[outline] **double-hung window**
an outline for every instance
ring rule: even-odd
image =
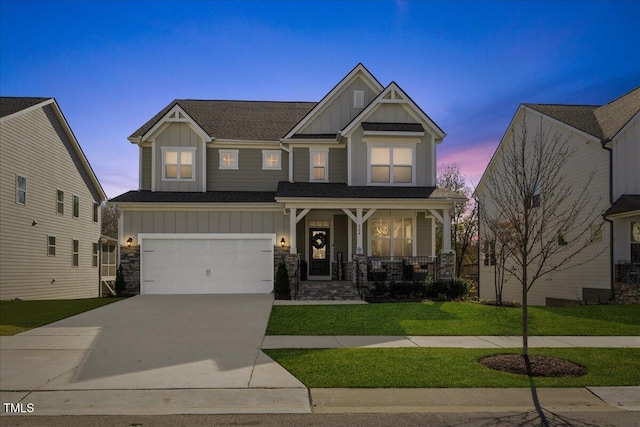
[[[408,147],[369,147],[370,181],[371,184],[415,184],[414,155],[415,155],[414,148]]]
[[[79,196],[75,195],[73,195],[72,200],[73,204],[72,209],[72,216],[75,218],[79,218]]]
[[[56,254],[56,237],[54,236],[47,236],[47,255],[50,256],[55,256]]]
[[[16,175],[16,203],[20,205],[26,205],[27,182],[27,178],[20,175]]]
[[[73,241],[72,239],[72,267],[78,267],[79,263],[79,241],[74,239]]]
[[[64,213],[64,192],[60,190],[57,190],[57,213],[63,215]]]
[[[484,266],[496,266],[496,240],[486,240],[484,243],[484,251],[483,249],[484,257]]]
[[[281,150],[262,150],[262,170],[281,170]]]
[[[173,180],[194,181],[195,179],[194,161],[196,148],[195,147],[185,148],[162,147],[163,155],[163,180],[168,181]]]
[[[238,150],[219,150],[219,169],[235,169],[235,170],[239,169],[239,157]]]
[[[95,222],[97,223],[99,219],[99,204],[98,204],[94,202],[93,207],[93,222]]]
[[[93,241],[92,246],[92,267],[98,267],[99,257],[99,244]]]
[[[310,182],[328,182],[328,149],[318,150],[310,149]]]

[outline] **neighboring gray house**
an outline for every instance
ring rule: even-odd
[[[0,299],[63,299],[95,297],[99,295],[100,203],[106,200],[106,196],[54,98],[34,98],[0,97]]]
[[[408,263],[410,258],[435,256],[435,220],[444,222],[445,235],[450,235],[450,209],[465,197],[436,187],[436,147],[446,135],[394,81],[385,87],[360,63],[318,102],[175,100],[129,137],[130,142],[139,146],[140,177],[139,189],[120,195],[109,202],[121,207],[120,243],[129,273],[129,284],[141,281],[130,291],[145,293],[209,293],[272,292],[274,252],[283,247],[307,261],[309,279],[330,279],[336,276],[336,261],[339,253],[347,263],[355,256],[395,257]],[[445,238],[442,253],[451,254],[450,239]]]
[[[592,242],[572,263],[583,264],[576,268],[554,272],[540,280],[530,291],[529,300],[532,305],[559,304],[580,300],[590,302],[607,301],[615,289],[617,299],[640,299],[636,288],[636,296],[630,296],[626,285],[629,267],[640,266],[640,87],[602,106],[524,104],[520,106],[476,189],[476,195],[485,208],[492,209],[484,200],[485,190],[493,185],[491,171],[495,163],[500,161],[500,152],[510,140],[509,135],[519,128],[525,114],[527,126],[540,127],[568,137],[575,152],[570,158],[563,176],[574,183],[576,188],[582,187],[592,171],[596,176],[588,190],[597,211],[604,213],[604,227],[585,238],[593,238]],[[479,293],[481,299],[495,300],[496,261],[495,244],[481,219],[479,233],[481,245]],[[505,281],[503,301],[521,301],[521,287],[513,280]],[[529,134],[534,134],[536,129],[531,129]]]

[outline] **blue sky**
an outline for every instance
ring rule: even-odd
[[[174,98],[306,101],[318,101],[360,61],[384,84],[396,81],[448,135],[438,152],[439,164],[457,162],[469,180],[476,183],[520,102],[543,103],[604,104],[640,85],[640,1],[358,1],[252,1],[54,1],[0,0],[0,95],[5,96],[55,96],[109,197],[138,187],[138,151],[126,138]]]

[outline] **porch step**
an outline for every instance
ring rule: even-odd
[[[350,281],[345,280],[343,281],[301,281],[298,290],[297,300],[316,300],[320,301],[325,300],[361,300],[355,285]]]

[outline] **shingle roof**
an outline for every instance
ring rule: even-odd
[[[640,109],[640,86],[624,95],[602,106],[567,105],[547,104],[523,104],[526,106],[537,111],[596,137],[603,141],[607,141],[613,138]]]
[[[25,109],[41,103],[52,98],[30,97],[0,97],[0,117],[4,117],[15,113]]]
[[[446,198],[465,199],[465,196],[455,192],[446,189],[433,187],[395,187],[373,186],[351,186],[341,183],[303,183],[305,182],[293,183],[284,181],[279,182],[275,197],[276,199],[283,198],[328,198],[373,199],[379,198],[386,199],[405,199]]]
[[[167,192],[159,191],[133,190],[116,197],[110,200],[110,202],[119,203],[135,203],[139,202],[152,203],[274,203],[275,192],[246,191],[219,191],[197,192]]]
[[[640,211],[640,195],[623,195],[605,212],[605,216],[607,216],[629,212]]]
[[[255,101],[194,100],[177,99],[171,103],[131,135],[130,138],[141,137],[147,132],[166,114],[177,104],[209,135],[218,139],[243,140],[268,140],[277,141],[282,137],[315,106],[316,102],[289,102]]]
[[[363,130],[368,131],[389,131],[412,132],[424,132],[424,128],[421,123],[390,123],[368,122],[363,122],[362,125]]]

